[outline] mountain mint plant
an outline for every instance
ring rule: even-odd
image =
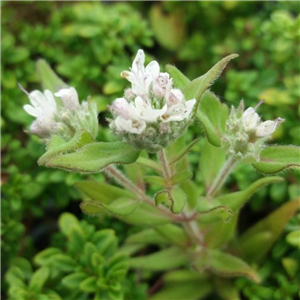
[[[145,53],[139,49],[130,70],[120,74],[132,84],[108,108],[108,121],[110,130],[117,140],[112,142],[97,141],[98,128],[96,107],[95,103],[88,101],[79,102],[76,90],[65,85],[45,63],[37,62],[45,92],[34,91],[27,94],[32,105],[24,105],[25,111],[37,119],[31,125],[29,132],[38,135],[46,144],[46,152],[37,162],[42,166],[62,169],[67,171],[90,174],[103,171],[108,181],[86,180],[79,181],[75,185],[86,197],[80,206],[83,212],[91,216],[110,214],[129,224],[139,225],[136,233],[130,236],[117,251],[129,257],[129,268],[140,270],[140,276],[154,272],[166,272],[163,278],[166,284],[150,299],[174,299],[174,293],[180,285],[189,287],[191,299],[201,299],[215,290],[223,299],[238,299],[238,290],[230,280],[221,277],[245,277],[260,283],[259,263],[282,232],[286,223],[299,207],[298,200],[288,201],[276,211],[242,234],[237,233],[239,211],[255,192],[266,185],[279,182],[284,179],[273,174],[292,168],[299,168],[299,148],[293,146],[267,145],[266,143],[284,120],[280,118],[263,121],[256,111],[261,102],[254,108],[245,109],[243,101],[229,113],[226,104],[221,103],[217,96],[209,90],[231,59],[236,58],[236,53],[225,57],[203,75],[191,81],[175,67],[168,64],[163,73],[155,60],[145,66]],[[250,164],[258,171],[264,175],[242,191],[227,191],[223,184],[239,163]],[[189,127],[202,126],[204,136],[195,136]],[[199,158],[199,169],[190,166],[190,154]],[[152,253],[140,251],[150,245],[156,245],[158,250]],[[111,292],[107,299],[123,299]],[[79,287],[84,285],[77,277],[76,283]],[[92,284],[98,282],[96,272]],[[82,268],[82,281],[86,279]],[[98,265],[105,263],[99,260]],[[112,180],[119,186],[113,185]]]

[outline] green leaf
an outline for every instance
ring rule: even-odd
[[[58,222],[60,229],[64,234],[64,235],[69,236],[74,228],[78,229],[82,229],[80,228],[80,224],[78,220],[73,214],[69,213],[63,213],[59,218]],[[53,250],[52,251],[53,253]]]
[[[161,245],[165,245],[169,243],[166,239],[153,228],[148,228],[150,229],[146,229],[139,232],[131,235],[126,239],[126,243],[135,244],[142,244],[149,245],[147,244]],[[165,225],[161,225],[159,226],[163,226]],[[155,229],[157,227],[156,225]]]
[[[39,265],[44,266],[50,265],[48,264],[52,262],[53,255],[54,257],[56,254],[60,254],[63,252],[60,250],[61,249],[55,248],[50,247],[38,253],[34,258],[34,262]]]
[[[210,249],[219,248],[223,245],[227,243],[234,235],[236,230],[236,225],[238,217],[238,213],[235,213],[231,219],[230,222],[224,222],[223,220],[219,221],[209,224],[203,224],[200,228],[204,230],[205,230],[204,240],[204,244]]]
[[[174,86],[179,89],[183,89],[190,81],[181,71],[174,66],[172,65],[166,65],[165,70],[166,68],[166,72],[170,74],[170,75],[173,80]]]
[[[86,292],[93,292],[97,291],[97,279],[99,279],[95,276],[93,276],[85,279],[79,284],[79,289]]]
[[[74,271],[77,265],[77,264],[70,256],[63,254],[58,254],[54,256],[53,257],[53,262],[56,268],[65,272],[70,272]]]
[[[38,293],[40,293],[44,284],[45,284],[49,276],[49,269],[46,267],[42,267],[35,272],[32,277],[29,284],[29,289]]]
[[[200,164],[199,162],[200,169],[205,185],[207,191],[212,184],[219,173],[226,160],[226,156],[224,152],[220,147],[216,147],[212,145],[206,140],[205,141],[203,146],[201,149]]]
[[[173,187],[170,193],[171,197],[173,200],[172,204],[171,209],[174,214],[178,214],[181,213],[185,205],[187,196],[186,195],[184,191],[181,188],[177,187]]]
[[[258,274],[245,262],[239,258],[226,253],[221,252],[217,250],[201,249],[198,254],[194,256],[194,266],[198,271],[202,271],[203,267],[207,268],[221,276],[230,277],[235,277],[242,276],[247,277],[252,280],[256,282],[260,281]]]
[[[190,242],[189,238],[183,228],[178,226],[179,225],[171,224],[165,224],[163,225],[159,225],[154,227],[154,230],[158,232],[162,237],[170,243],[177,246],[182,247],[186,247],[189,243]]]
[[[286,240],[289,244],[299,248],[300,251],[300,229],[296,230],[295,230],[291,232],[286,236]]]
[[[228,114],[228,107],[224,104],[221,103],[217,96],[210,92],[206,92],[203,96],[201,101],[199,105],[199,108],[196,114],[197,117],[202,124],[204,128],[207,139],[213,146],[220,147],[221,145],[221,139],[225,131],[225,127]]]
[[[222,206],[217,206],[212,208],[209,210],[205,211],[201,211],[201,209],[200,209],[198,214],[199,216],[199,222],[201,222],[203,224],[214,222],[221,219],[222,220],[225,222],[230,222],[233,215],[233,213],[231,209],[224,205],[220,205]],[[206,198],[201,198],[199,202],[200,203],[206,200],[204,199]]]
[[[65,88],[69,86],[61,80],[54,72],[46,61],[42,59],[39,59],[36,65],[38,77],[40,79],[43,90],[47,89],[54,93],[63,88]]]
[[[95,216],[103,214],[106,210],[99,202],[93,201],[84,201],[80,203],[80,207],[83,213],[84,213],[90,216]]]
[[[265,218],[257,223],[243,234],[239,239],[240,245],[241,250],[245,258],[249,261],[259,261],[264,257],[283,231],[285,226],[288,221],[295,213],[299,208],[300,200],[299,198],[296,200],[290,201],[286,203],[273,212]],[[249,247],[249,242],[251,240],[255,243],[256,247]]]
[[[116,199],[122,197],[129,197],[134,198],[135,194],[125,189],[114,186],[111,185],[106,183],[89,180],[90,181],[79,181],[75,183],[75,187],[77,188],[93,200],[98,201],[104,204],[109,204]]]
[[[176,185],[186,181],[192,178],[193,174],[190,170],[183,170],[176,173],[171,177],[170,182],[171,180],[172,185]]]
[[[225,205],[233,211],[238,211],[255,192],[261,188],[269,184],[278,182],[282,182],[284,180],[280,177],[266,177],[258,180],[250,185],[249,187],[242,191],[231,193],[214,198],[211,202],[207,201],[199,201],[199,205],[200,205],[202,209],[208,206],[212,208],[219,205]]]
[[[253,164],[254,167],[259,171],[263,173],[269,174],[273,174],[290,168],[295,168],[299,169],[300,165],[300,148],[295,146],[271,146],[264,149],[261,153],[259,162]]]
[[[56,151],[53,155],[46,152],[39,160],[38,163],[47,167],[62,169],[73,172],[88,173],[93,173],[98,172],[110,164],[127,164],[135,162],[139,155],[139,151],[134,150],[130,145],[122,142],[112,142],[108,143],[104,142],[95,142],[86,144],[82,147],[77,149],[77,150],[72,147],[67,149],[68,152],[57,152],[57,148],[54,150]]]
[[[63,278],[62,279],[62,284],[66,286],[71,289],[77,289],[81,282],[87,278],[88,278],[88,274],[83,272],[75,272],[77,273],[73,273]]]
[[[139,257],[131,258],[129,261],[129,266],[132,268],[136,268],[153,271],[164,271],[179,267],[188,264],[189,260],[187,254],[181,249],[177,247],[170,247],[172,248],[165,249],[150,255]]]
[[[163,180],[165,179],[159,176],[151,176],[147,175],[149,176],[144,176],[144,180],[148,183],[159,186],[165,186],[166,184],[165,180]]]
[[[201,76],[193,80],[186,85],[182,91],[185,96],[185,99],[191,99],[196,98],[197,102],[195,109],[196,113],[200,102],[201,98],[206,91],[215,81],[220,75],[230,60],[235,58],[239,56],[236,54],[231,54],[221,60],[208,71],[208,72]]]
[[[150,159],[140,156],[139,157],[136,161],[135,163],[145,167],[148,168],[150,168],[160,173],[162,173],[162,169],[160,165],[156,162]]]
[[[148,300],[198,300],[204,298],[211,293],[212,287],[211,283],[207,282],[195,281],[191,282],[187,281],[188,282],[181,282],[167,285],[161,289],[156,293],[148,298]]]

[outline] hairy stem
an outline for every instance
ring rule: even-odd
[[[157,153],[159,154],[157,154],[162,166],[162,169],[164,177],[167,182],[169,181],[171,177],[171,173],[168,161],[167,160],[166,154],[164,149],[161,150]]]
[[[110,176],[116,180],[120,185],[136,194],[136,195],[141,197],[148,204],[154,207],[159,210],[163,213],[169,218],[175,222],[187,222],[186,218],[183,218],[177,215],[172,214],[171,212],[166,209],[162,207],[157,207],[151,198],[146,195],[142,189],[141,189],[137,186],[128,178],[121,172],[113,166],[110,165],[105,168],[105,172]],[[190,217],[193,218],[193,216]]]
[[[223,167],[220,171],[218,175],[213,183],[208,190],[206,195],[208,198],[212,198],[215,194],[222,186],[225,182],[227,178],[230,174],[235,166],[236,162],[235,158],[229,157],[227,161],[225,163]]]

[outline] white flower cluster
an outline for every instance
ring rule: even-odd
[[[37,119],[30,125],[30,132],[48,141],[51,136],[55,134],[61,135],[64,139],[69,140],[72,138],[77,130],[86,130],[95,138],[98,130],[97,111],[96,104],[83,101],[80,105],[77,92],[73,87],[61,89],[53,95],[51,91],[47,90],[43,92],[36,90],[30,93],[26,92],[21,86],[21,88],[28,96],[31,104],[27,104],[23,106],[24,110],[30,115]],[[59,97],[61,101],[56,101],[55,97]]]
[[[278,127],[285,119],[279,118],[273,120],[261,121],[261,117],[257,114],[256,110],[264,101],[260,101],[254,108],[250,107],[244,111],[244,104],[242,100],[238,109],[232,108],[231,113],[226,124],[226,132],[222,139],[222,147],[226,149],[228,154],[235,157],[235,158],[250,162],[254,162],[259,161],[259,155],[264,146],[265,141],[268,140]]]
[[[155,61],[150,62],[146,67],[144,66],[145,56],[143,50],[138,50],[130,71],[122,71],[121,76],[129,81],[132,85],[130,89],[125,90],[124,97],[118,98],[111,104],[109,108],[114,118],[110,121],[110,127],[117,136],[139,148],[144,148],[149,151],[156,151],[165,146],[170,142],[179,137],[183,132],[190,118],[191,112],[196,102],[195,98],[186,102],[180,89],[173,88],[173,82],[169,74],[160,72],[159,64]]]

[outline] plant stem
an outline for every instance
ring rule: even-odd
[[[184,227],[187,233],[196,244],[201,245],[203,244],[203,240],[201,232],[200,233],[199,228],[196,220],[194,220],[184,223],[183,224]]]
[[[163,149],[159,151],[157,155],[162,165],[162,169],[165,180],[168,182],[171,177],[171,173],[167,159],[166,154],[164,149]]]
[[[188,219],[180,217],[182,216],[172,214],[171,212],[162,207],[157,207],[151,198],[146,195],[143,190],[138,187],[129,179],[121,172],[115,168],[116,167],[110,165],[105,168],[105,172],[110,176],[116,180],[119,184],[125,188],[126,188],[142,198],[148,204],[154,207],[159,210],[167,216],[167,217],[176,222],[186,222],[189,220]],[[191,216],[191,219],[195,217]]]
[[[213,183],[208,190],[206,195],[208,198],[212,198],[219,189],[224,183],[236,164],[236,160],[234,158],[230,157],[229,157],[227,161],[225,163],[223,167]]]

